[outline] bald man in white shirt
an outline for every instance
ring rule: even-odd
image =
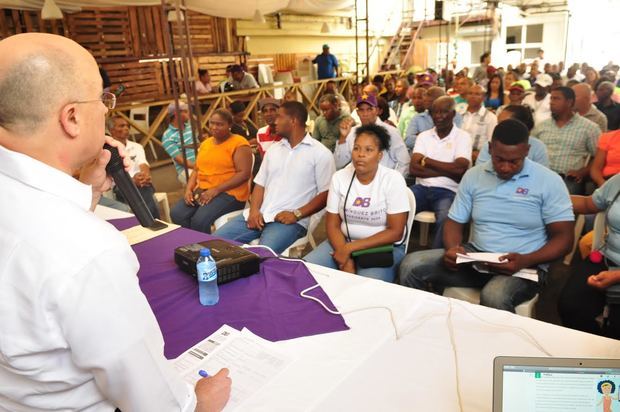
[[[111,180],[104,171],[111,154],[102,148],[105,141],[118,147],[119,143],[104,135],[105,113],[115,105],[114,95],[103,93],[96,61],[84,48],[64,37],[38,33],[11,36],[0,42],[0,146],[0,186],[4,190],[0,202],[0,394],[0,410],[22,411],[68,410],[112,411],[117,407],[124,411],[217,411],[223,408],[229,396],[231,383],[226,369],[211,378],[201,379],[194,389],[176,373],[163,355],[163,339],[155,318],[137,282],[138,261],[123,235],[92,213],[102,192],[110,188]],[[71,176],[80,169],[80,182]]]

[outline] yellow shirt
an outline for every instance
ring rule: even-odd
[[[209,137],[200,145],[196,161],[198,187],[202,189],[209,189],[217,186],[229,180],[237,171],[234,164],[233,156],[238,147],[250,145],[244,137],[233,134],[224,142],[218,144],[214,137]],[[241,201],[246,201],[249,197],[249,183],[246,181],[236,187],[225,192]]]

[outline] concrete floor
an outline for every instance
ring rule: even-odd
[[[560,262],[552,264],[548,281],[541,292],[539,298],[536,309],[536,318],[542,321],[548,322],[556,324],[561,324],[557,310],[557,304],[560,293],[570,273],[570,267],[565,266]],[[176,173],[173,166],[170,164],[163,166],[153,168],[151,172],[154,185],[158,192],[167,192],[169,201],[171,207],[183,197],[183,188],[176,178]],[[419,245],[418,238],[418,228],[414,225],[413,235],[414,237],[410,243],[409,252],[425,249]],[[314,234],[315,240],[319,243],[326,239],[326,235],[324,222],[320,223]],[[304,255],[311,251],[309,247],[300,253]],[[577,253],[575,259],[579,259]]]

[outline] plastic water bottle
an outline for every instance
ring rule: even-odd
[[[211,252],[209,248],[204,248],[200,250],[200,256],[197,262],[197,276],[199,287],[199,297],[201,305],[214,305],[218,303],[219,299],[219,291],[217,281],[217,270],[216,263],[211,255]]]

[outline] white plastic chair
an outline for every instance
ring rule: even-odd
[[[411,190],[407,189],[407,192],[409,204],[409,211],[407,219],[407,237],[405,240],[405,252],[408,252],[409,243],[412,236],[413,226],[415,216],[416,204],[415,196]]]
[[[167,222],[172,223],[170,212],[170,208],[167,193],[165,192],[156,192],[154,195],[156,201],[157,201],[159,208],[161,212],[161,219]]]
[[[131,121],[144,130],[148,131],[150,127],[149,116],[149,109],[148,105],[143,107],[138,107],[130,109],[129,117]],[[138,136],[143,134],[135,128],[130,126],[130,136],[133,141],[137,141]],[[152,141],[149,141],[148,144],[154,159],[158,161],[158,157],[156,152]]]
[[[480,304],[480,289],[475,288],[457,287],[449,287],[444,290],[443,296],[446,297],[462,300],[474,304]],[[537,293],[533,298],[515,307],[516,314],[526,317],[535,318],[535,305],[539,298]]]
[[[313,249],[317,247],[313,234],[325,213],[325,208],[310,217],[306,235],[298,239],[286,249],[282,252],[281,256],[292,257],[293,251],[298,252],[302,251],[309,243]],[[258,239],[250,243],[253,244],[258,244]]]
[[[420,242],[419,240],[421,246],[428,246],[429,225],[435,223],[436,221],[435,213],[430,211],[425,211],[415,214],[414,220],[420,223]],[[414,194],[410,191],[412,195]]]

